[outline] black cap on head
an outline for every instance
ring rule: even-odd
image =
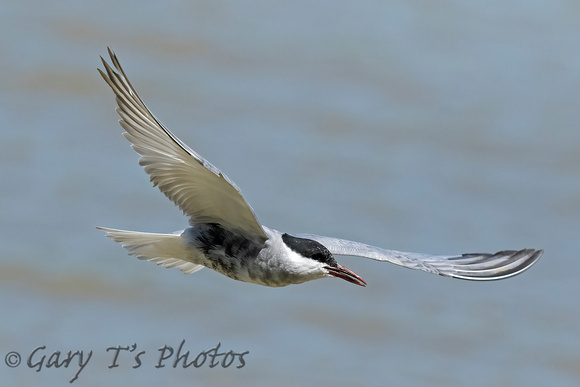
[[[305,257],[307,257],[333,267],[337,267],[337,262],[327,248],[318,242],[310,239],[300,238],[294,237],[286,233],[281,236],[283,241],[289,248]]]

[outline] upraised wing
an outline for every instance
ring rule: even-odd
[[[312,239],[324,245],[332,254],[341,255],[358,256],[391,263],[412,269],[422,270],[434,274],[468,280],[497,280],[514,276],[526,270],[541,257],[543,250],[526,249],[520,250],[504,250],[494,254],[482,253],[475,253],[452,256],[441,256],[388,250],[358,242],[309,234],[296,234],[296,237]]]
[[[150,176],[151,181],[190,218],[190,223],[217,223],[228,229],[235,231],[255,241],[264,242],[267,238],[253,211],[244,199],[238,187],[217,168],[186,145],[160,123],[145,105],[127,78],[115,54],[109,49],[109,54],[116,71],[101,57],[106,73],[99,69],[99,72],[115,93],[118,106],[116,110],[121,118],[120,123],[126,132],[122,134],[132,143],[132,148],[141,155],[139,163]]]

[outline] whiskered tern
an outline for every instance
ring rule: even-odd
[[[309,234],[288,234],[261,225],[250,207],[233,181],[175,136],[150,112],[129,81],[115,54],[109,48],[109,53],[114,69],[101,57],[105,71],[98,70],[116,95],[117,109],[125,137],[140,156],[139,163],[150,176],[150,180],[189,217],[189,228],[170,234],[146,233],[97,227],[139,259],[150,261],[168,268],[175,267],[187,275],[207,267],[236,280],[272,287],[280,287],[328,277],[337,277],[357,285],[366,286],[366,282],[356,273],[336,262],[335,255],[360,256],[444,276],[470,280],[498,280],[516,275],[527,269],[539,259],[544,251],[531,249],[501,251],[494,254],[478,253],[455,255],[432,255],[388,250],[353,241]]]

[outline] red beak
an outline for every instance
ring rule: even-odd
[[[325,266],[331,276],[343,279],[354,284],[365,287],[366,283],[362,278],[355,273],[349,269],[341,265],[337,265],[337,267]]]

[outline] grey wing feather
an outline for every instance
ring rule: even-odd
[[[125,131],[124,135],[132,144],[132,148],[141,155],[139,162],[150,176],[151,181],[190,218],[190,223],[218,223],[249,238],[263,243],[267,238],[253,211],[244,199],[235,183],[214,166],[186,145],[160,123],[145,105],[127,78],[115,54],[109,48],[109,54],[116,71],[101,57],[106,72],[98,70],[115,94],[118,106],[117,111],[121,118],[120,123]]]
[[[514,276],[526,270],[541,257],[543,250],[526,249],[520,250],[507,250],[498,252],[494,254],[483,253],[465,254],[453,256],[433,255],[388,250],[358,242],[309,234],[295,234],[295,236],[314,240],[324,245],[332,254],[358,256],[388,262],[408,268],[420,270],[439,275],[469,280],[497,280]]]

